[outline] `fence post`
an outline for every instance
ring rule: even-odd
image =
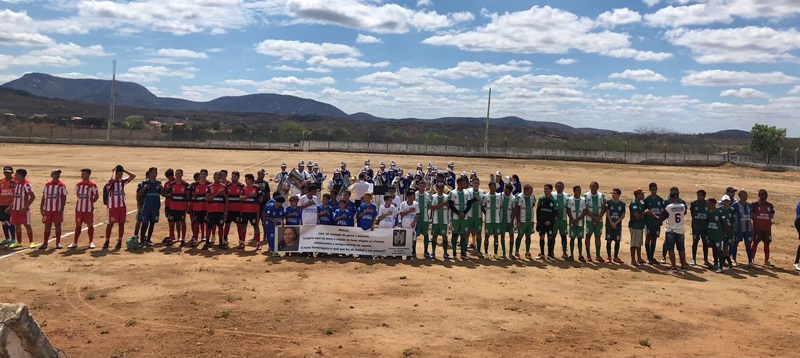
[[[795,149],[794,162],[794,166],[797,166],[798,150],[799,152],[800,148],[796,148],[798,149]]]
[[[624,142],[624,159],[627,159],[627,142]]]
[[[686,158],[686,146],[687,145],[683,144],[683,159],[685,162]]]

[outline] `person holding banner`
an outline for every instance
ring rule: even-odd
[[[420,212],[418,203],[415,200],[415,190],[409,190],[406,194],[406,201],[402,202],[399,208],[400,222],[401,228],[416,230],[416,226],[418,221]],[[415,234],[412,240],[412,254],[406,258],[408,259],[416,259],[416,241],[417,235]]]
[[[275,236],[276,234],[275,229],[281,225],[283,221],[284,210],[283,205],[287,199],[279,196],[274,198],[274,202],[270,202],[264,209],[263,214],[265,225],[264,229],[266,234],[268,247],[273,257],[278,256],[275,246]]]
[[[397,214],[397,207],[393,204],[395,197],[390,194],[384,196],[384,205],[379,208],[378,213],[378,228],[392,228],[396,226]]]
[[[444,251],[444,259],[453,259],[447,252],[448,212],[447,204],[448,205],[447,195],[444,192],[444,186],[443,175],[436,181],[436,194],[432,195],[430,209],[432,220],[432,252],[430,256],[431,259],[435,259],[436,246],[438,237],[442,236],[442,243]]]
[[[308,187],[308,192],[304,195],[299,198],[298,205],[299,208],[302,212],[302,221],[301,225],[318,225],[318,206],[319,204],[316,197],[317,189],[315,184],[310,184]]]
[[[317,207],[319,222],[320,225],[326,225],[330,226],[335,224],[333,214],[335,210],[331,203],[331,195],[326,193],[322,197],[322,203]]]
[[[374,227],[377,216],[377,209],[376,205],[372,203],[372,193],[366,193],[363,197],[363,203],[358,207],[356,217],[358,221],[358,227],[365,231],[374,231]],[[372,255],[362,255],[366,258],[372,258]]]
[[[333,212],[334,220],[336,226],[353,227],[353,216],[352,212],[348,208],[349,201],[345,199],[341,199],[339,202],[339,208]]]
[[[346,190],[342,192],[342,200],[346,200],[346,209],[350,212],[349,225],[351,227],[355,226],[354,219],[355,214],[357,210],[358,205],[357,207],[355,204],[352,200],[350,200],[351,196],[351,192],[348,190]]]
[[[293,225],[297,226],[302,225],[302,221],[301,210],[298,206],[299,198],[296,196],[291,196],[289,199],[290,206],[285,209],[284,215],[285,221],[286,219],[285,225]]]

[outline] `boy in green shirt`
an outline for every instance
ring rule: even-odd
[[[570,261],[574,261],[574,254],[575,242],[577,241],[580,262],[585,262],[585,259],[582,254],[582,245],[584,233],[584,221],[586,214],[585,198],[581,194],[582,190],[580,186],[573,186],[573,195],[574,196],[567,198],[565,210],[566,210],[569,221],[570,251],[570,255],[567,260]]]
[[[735,224],[735,213],[731,206],[731,199],[728,195],[724,195],[721,199],[723,206],[718,209],[723,219],[724,223],[723,257],[725,260],[719,263],[720,268],[726,260],[729,263],[729,270],[733,270],[733,261],[730,256],[730,246],[736,244],[734,232]]]
[[[702,240],[704,263],[706,266],[710,266],[708,259],[708,251],[709,247],[708,234],[708,224],[709,206],[706,200],[706,192],[703,190],[697,190],[697,200],[692,202],[690,206],[690,210],[692,218],[692,225],[691,223],[693,240],[692,249],[692,259],[690,263],[691,266],[695,266],[698,245]]]
[[[500,237],[503,233],[505,228],[504,228],[501,220],[503,213],[501,197],[503,195],[496,192],[497,184],[493,182],[488,183],[489,188],[489,192],[484,195],[482,200],[481,209],[485,217],[485,236],[486,234],[485,248],[486,256],[491,258],[488,249],[488,243],[490,235],[494,237],[494,257],[497,257],[499,245]],[[502,241],[503,254],[503,258],[505,258],[505,240]]]
[[[503,241],[503,247],[505,247],[505,235],[509,233],[509,258],[515,259],[514,252],[514,243],[515,223],[518,218],[518,213],[514,209],[516,205],[516,197],[512,194],[513,190],[513,186],[509,185],[504,185],[503,192],[501,199],[502,212],[501,225],[503,229],[501,240]],[[501,258],[505,259],[505,248],[504,253]]]
[[[615,187],[612,191],[612,200],[606,201],[606,244],[607,254],[610,262],[612,261],[611,257],[611,242],[614,241],[614,249],[613,262],[620,263],[624,262],[618,257],[622,233],[622,222],[626,215],[626,204],[620,200],[621,190]]]
[[[605,196],[599,192],[599,185],[596,181],[590,184],[590,192],[584,194],[587,208],[585,224],[586,226],[586,247],[587,255],[586,260],[592,263],[591,254],[591,241],[592,235],[594,235],[597,261],[602,263],[606,261],[601,256],[601,238],[603,230],[603,218],[605,215],[605,205],[606,201]]]
[[[525,257],[530,260],[532,257],[530,253],[531,237],[534,231],[534,208],[536,204],[532,186],[530,184],[526,184],[523,189],[523,192],[516,196],[515,209],[514,209],[518,219],[516,229],[517,227],[516,250],[516,257],[521,258],[519,252],[523,235],[525,236],[526,242],[526,252]]]
[[[658,265],[659,263],[654,256],[656,248],[657,240],[660,235],[661,226],[661,222],[659,219],[661,212],[666,206],[664,199],[658,195],[658,188],[657,183],[653,182],[649,184],[650,195],[644,199],[645,214],[646,236],[645,246],[648,262],[653,265]]]
[[[555,226],[553,230],[554,235],[560,235],[563,254],[562,255],[562,259],[568,259],[567,250],[568,226],[568,221],[566,206],[566,202],[569,197],[569,194],[564,193],[564,183],[559,181],[555,185],[556,192],[553,196],[555,203],[557,214]]]
[[[713,197],[707,200],[708,207],[707,226],[708,242],[712,245],[714,256],[715,265],[711,266],[712,269],[716,269],[716,273],[722,273],[724,264],[727,261],[724,252],[724,242],[725,220],[721,210],[717,209],[717,202]]]

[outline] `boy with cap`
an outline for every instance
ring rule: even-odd
[[[773,205],[767,201],[768,195],[766,189],[760,189],[758,195],[760,199],[752,204],[754,234],[754,238],[752,246],[752,259],[754,260],[759,242],[764,242],[764,251],[765,259],[764,264],[769,267],[773,266],[769,259],[770,250],[769,246],[771,242],[771,230],[775,213]]]
[[[42,220],[45,226],[43,243],[40,245],[39,250],[45,250],[47,249],[52,227],[55,226],[56,244],[56,249],[61,249],[61,225],[63,221],[63,213],[67,197],[67,192],[66,185],[60,179],[61,169],[55,169],[51,171],[51,181],[48,181],[43,188],[43,196],[40,202],[40,211],[42,216]]]
[[[30,207],[36,198],[30,182],[26,180],[27,172],[25,169],[17,169],[15,173],[14,194],[14,199],[11,206],[6,209],[6,213],[10,215],[11,224],[15,225],[16,239],[16,243],[9,245],[9,248],[21,247],[22,237],[22,228],[24,225],[29,241],[29,247],[32,249],[37,247],[33,240],[33,233],[30,221]]]
[[[82,226],[85,222],[87,226],[87,233],[89,237],[89,248],[94,250],[95,246],[93,242],[94,236],[94,227],[93,222],[94,204],[99,198],[98,188],[94,182],[90,180],[91,170],[87,168],[81,169],[81,180],[76,185],[75,190],[77,199],[75,216],[76,226],[74,237],[74,242],[67,247],[70,248],[77,248]]]
[[[641,249],[644,242],[645,218],[645,209],[643,201],[644,195],[642,189],[637,189],[633,191],[634,198],[629,205],[629,210],[631,214],[628,226],[631,236],[631,262],[636,266],[645,264],[645,262],[642,258]]]
[[[19,245],[16,241],[16,235],[15,226],[10,221],[10,214],[5,212],[12,204],[14,200],[14,187],[15,181],[13,177],[14,172],[12,166],[4,166],[3,171],[4,176],[0,181],[0,223],[1,221],[5,240],[0,242],[0,246],[12,245],[13,244]]]
[[[106,228],[106,240],[103,246],[104,250],[109,247],[111,234],[114,224],[118,224],[118,240],[115,249],[119,250],[122,245],[122,239],[124,235],[124,226],[126,221],[127,211],[127,205],[124,187],[129,183],[136,178],[136,175],[124,169],[122,165],[117,165],[112,171],[111,178],[106,182],[105,189],[108,194],[107,199],[107,203],[109,222]],[[128,176],[123,178],[123,174]]]

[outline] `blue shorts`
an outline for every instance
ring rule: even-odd
[[[738,242],[744,241],[747,243],[749,243],[753,241],[753,233],[752,231],[748,231],[742,232],[737,231],[735,234],[735,241]]]

